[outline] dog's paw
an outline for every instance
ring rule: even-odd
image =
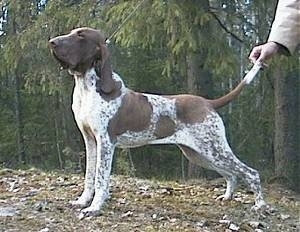
[[[90,217],[99,216],[101,213],[101,209],[105,201],[108,196],[108,194],[102,194],[105,192],[100,192],[96,193],[90,206],[81,210],[79,217],[81,220],[81,218]]]
[[[254,206],[251,207],[251,211],[260,212],[261,212],[267,211],[272,208],[265,202],[266,201],[261,200],[257,202],[256,202]]]
[[[256,204],[255,205],[251,207],[251,211],[256,213],[262,217],[264,218],[268,216],[269,215],[275,215],[273,214],[277,212],[277,210],[275,208],[270,205],[266,203],[262,200],[263,201],[256,202]]]
[[[230,194],[224,194],[219,196],[215,199],[218,201],[228,201],[233,199],[233,195],[232,194],[228,195]]]
[[[75,208],[84,208],[89,206],[91,201],[86,201],[78,199],[78,200],[73,201],[69,201],[70,205]]]
[[[79,215],[79,219],[82,219],[86,217],[95,217],[101,215],[101,211],[99,207],[95,207],[91,206],[89,207],[88,207],[84,209],[82,209]]]
[[[71,207],[78,208],[84,208],[88,207],[91,203],[93,199],[94,195],[94,193],[89,191],[83,191],[83,192],[80,197],[76,200],[74,201],[70,201],[69,203],[73,206]]]

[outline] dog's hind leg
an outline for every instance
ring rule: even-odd
[[[219,200],[232,200],[237,181],[237,179],[235,175],[225,173],[225,172],[219,170],[215,170],[226,179],[226,190],[224,194],[217,197],[216,199]]]
[[[247,183],[256,196],[254,209],[258,209],[266,205],[263,199],[259,175],[257,170],[253,169],[249,167],[238,159],[234,154],[231,149],[227,141],[225,133],[225,128],[221,118],[216,115],[214,117],[210,117],[207,124],[210,125],[206,133],[206,139],[210,140],[205,142],[210,145],[211,154],[209,155],[210,159],[212,165],[216,171],[228,173],[233,176],[240,178]]]
[[[225,154],[219,154],[218,159],[218,163],[214,166],[216,166],[216,169],[221,169],[225,171],[233,173],[233,175],[237,176],[237,177],[242,179],[250,188],[255,194],[255,205],[252,209],[258,209],[266,205],[265,201],[263,199],[259,174],[257,170],[254,169],[249,167],[245,164],[238,160],[232,152],[232,151],[228,149],[228,150],[223,153]]]
[[[250,189],[254,192],[256,197],[255,200],[255,204],[254,209],[258,209],[266,205],[263,199],[261,187],[260,179],[258,171],[254,169],[249,167],[238,159],[234,154],[231,149],[227,141],[225,135],[225,131],[224,133],[214,137],[214,143],[212,144],[213,154],[213,160],[212,164],[215,168],[215,170],[221,172],[228,173],[232,176],[235,176],[242,179],[245,183],[249,185]]]
[[[189,137],[193,139],[191,142],[181,139],[184,143],[188,148],[184,146],[180,146],[187,156],[191,161],[200,165],[216,171],[225,177],[227,184],[227,188],[225,194],[219,198],[228,199],[232,197],[236,178],[240,178],[247,183],[256,196],[254,209],[258,209],[265,205],[262,194],[259,174],[256,170],[249,167],[240,161],[233,153],[228,143],[226,138],[224,125],[221,118],[216,114],[212,114],[201,124],[189,128]]]
[[[226,191],[223,195],[220,196],[216,199],[225,200],[231,200],[233,197],[233,195],[237,180],[236,181],[236,176],[231,173],[225,171],[217,168],[213,165],[213,162],[209,161],[209,159],[204,155],[200,154],[193,149],[183,145],[178,145],[181,150],[186,157],[192,162],[202,167],[216,171],[225,178],[227,184]],[[207,152],[209,152],[207,148]]]

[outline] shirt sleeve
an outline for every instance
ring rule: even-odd
[[[278,3],[275,16],[269,36],[268,41],[272,41],[278,43],[282,45],[288,49],[290,53],[293,53],[300,42],[300,0],[279,0]]]

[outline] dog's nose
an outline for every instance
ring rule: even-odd
[[[55,47],[58,45],[58,40],[55,38],[53,38],[49,40],[49,43],[50,47],[54,48]]]

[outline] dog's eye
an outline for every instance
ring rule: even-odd
[[[83,38],[84,36],[84,35],[83,31],[77,31],[77,36]]]

